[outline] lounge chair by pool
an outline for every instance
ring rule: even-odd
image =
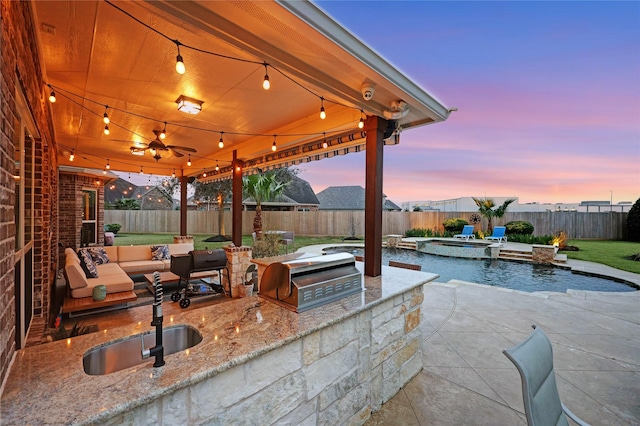
[[[505,235],[506,227],[502,226],[496,226],[493,231],[493,234],[490,236],[486,236],[484,239],[488,240],[507,241],[507,236]]]
[[[475,226],[471,225],[465,225],[461,234],[458,234],[454,235],[454,238],[462,238],[468,241],[470,239],[468,238],[475,239],[475,236],[473,232]]]

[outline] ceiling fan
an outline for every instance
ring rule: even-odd
[[[174,145],[165,145],[160,139],[161,130],[152,130],[157,137],[149,143],[146,147],[141,147],[131,146],[131,153],[149,150],[153,153],[153,158],[157,161],[162,158],[159,151],[169,151],[177,157],[183,157],[184,155],[181,151],[192,153],[196,153],[198,151],[195,149],[190,147]]]

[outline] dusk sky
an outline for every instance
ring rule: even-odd
[[[319,1],[319,6],[390,62],[447,106],[460,108],[444,122],[402,132],[399,145],[386,147],[384,153],[384,193],[396,203],[412,200],[437,200],[467,196],[518,196],[521,202],[577,202],[585,200],[610,200],[612,190],[613,202],[634,201],[640,197],[640,2],[548,2],[475,1],[369,2]],[[316,193],[330,186],[365,185],[365,153],[359,153],[301,165],[300,177],[309,181]]]

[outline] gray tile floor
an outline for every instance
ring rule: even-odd
[[[525,293],[460,282],[452,281],[446,284],[426,284],[423,308],[424,346],[424,370],[372,416],[366,425],[513,425],[526,424],[520,386],[520,378],[516,369],[501,351],[522,341],[531,331],[531,324],[536,324],[546,332],[553,344],[556,375],[561,399],[577,416],[594,425],[640,425],[640,292],[620,293],[598,293],[574,291],[567,293]]]

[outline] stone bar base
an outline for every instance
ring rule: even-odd
[[[420,324],[423,296],[422,285],[328,326],[229,369],[189,387],[183,388],[110,419],[107,424],[180,424],[269,425],[274,424],[303,425],[360,425],[422,370],[422,333]]]
[[[247,268],[251,265],[252,253],[252,248],[248,246],[234,247],[236,246],[228,246],[224,247],[227,257],[227,266],[229,270],[229,274],[231,281],[231,291],[235,298],[241,294],[240,288],[244,283],[245,275]],[[222,285],[226,286],[226,282]]]

